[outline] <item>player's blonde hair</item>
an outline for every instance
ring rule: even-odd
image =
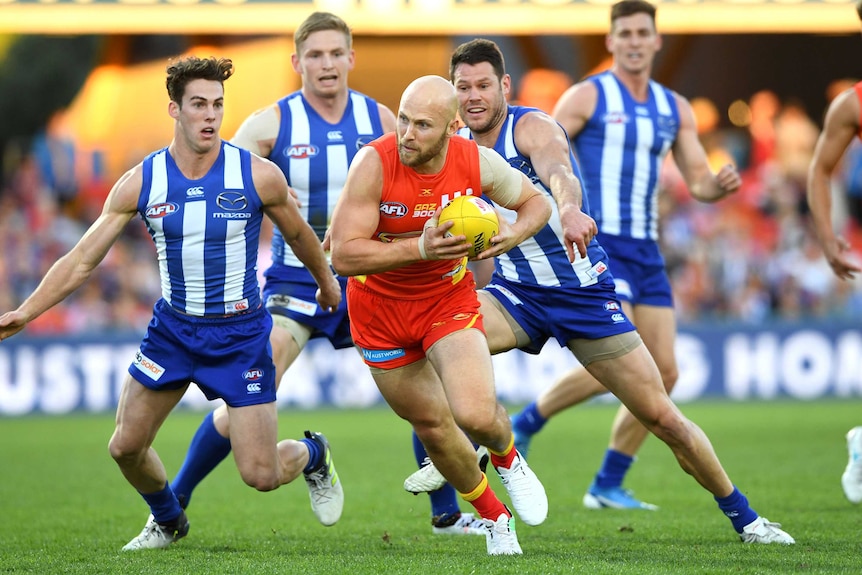
[[[347,46],[350,50],[352,46],[352,31],[345,21],[336,15],[329,12],[318,11],[313,13],[304,20],[295,31],[294,38],[295,49],[298,54],[301,52],[301,47],[311,34],[318,31],[333,30],[343,33],[347,41]]]

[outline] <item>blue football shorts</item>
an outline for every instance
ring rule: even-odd
[[[263,299],[265,307],[271,314],[284,316],[312,330],[311,338],[327,337],[335,349],[353,347],[347,310],[346,293],[347,278],[338,276],[342,291],[342,300],[337,310],[331,313],[321,308],[314,297],[318,287],[308,271],[303,268],[292,268],[282,265],[277,278],[268,272],[263,290]]]
[[[161,298],[154,306],[154,314],[136,357],[128,371],[135,380],[154,391],[179,389],[191,382],[196,384],[209,400],[220,398],[233,407],[270,403],[276,400],[275,371],[269,339],[273,318],[261,307],[252,311],[227,317],[203,318],[181,314]]]
[[[656,241],[634,239],[600,233],[596,238],[608,254],[610,270],[614,277],[617,295],[619,299],[635,305],[647,305],[661,307],[673,307],[672,290],[665,266],[665,262]]]
[[[548,287],[514,282],[495,274],[483,291],[497,299],[528,336],[531,343],[519,348],[529,353],[538,354],[548,339],[554,337],[563,348],[572,339],[585,339],[594,340],[634,331],[635,327],[623,312],[615,293],[612,274],[604,274],[598,283],[586,287],[574,286]]]

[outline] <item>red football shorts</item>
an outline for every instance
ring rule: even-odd
[[[349,281],[347,291],[347,304],[353,341],[360,350],[367,365],[382,369],[391,369],[408,365],[425,357],[426,350],[445,336],[463,329],[474,328],[484,331],[479,302],[472,282],[460,282],[442,297],[431,299],[401,300],[381,295],[365,287],[357,281]]]

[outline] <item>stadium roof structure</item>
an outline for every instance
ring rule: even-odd
[[[0,0],[0,33],[61,34],[291,34],[299,23],[313,10],[325,10],[337,13],[352,25],[355,34],[402,35],[529,34],[601,34],[607,31],[609,6],[615,0]],[[859,20],[853,7],[853,0],[653,0],[657,6],[660,29],[667,34],[718,33],[846,33],[859,31]]]

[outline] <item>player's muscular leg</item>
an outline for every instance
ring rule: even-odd
[[[501,453],[507,448],[511,437],[511,425],[505,411],[496,399],[493,370],[490,356],[486,350],[487,344],[482,332],[473,328],[451,333],[437,342],[428,350],[428,357],[440,376],[447,400],[455,421],[473,441]]]
[[[486,334],[488,348],[491,354],[495,354],[507,351],[513,349],[517,346],[516,336],[508,320],[496,302],[496,298],[482,291],[477,292],[480,303],[480,312],[483,316],[483,322]]]
[[[240,407],[227,407],[231,423],[231,444],[237,467],[244,482],[259,491],[270,491],[297,477],[308,462],[308,449],[298,441],[286,440],[277,444],[277,415],[275,402],[264,404]]]
[[[682,468],[713,494],[722,497],[732,493],[732,485],[716,456],[708,439],[701,429],[683,415],[670,399],[663,387],[658,370],[644,345],[640,345],[629,353],[614,360],[604,360],[591,363],[588,368],[593,375],[605,383],[641,423],[670,447]]]
[[[624,310],[636,325],[645,345],[655,361],[660,373],[663,384],[669,395],[678,378],[678,370],[674,350],[676,330],[673,308],[639,305],[632,308],[626,302]],[[612,428],[610,447],[616,450],[633,456],[639,450],[649,433],[629,411],[625,406],[621,406],[616,415]]]
[[[153,493],[164,488],[167,478],[165,469],[156,452],[151,446],[156,434],[168,415],[185,393],[187,386],[178,390],[157,392],[148,389],[127,374],[120,396],[116,418],[116,426],[109,443],[109,452],[130,484],[142,493]]]
[[[374,378],[381,393],[395,413],[410,423],[425,447],[428,454],[438,469],[456,490],[466,494],[471,491],[481,482],[481,474],[476,463],[475,449],[453,419],[442,385],[431,363],[424,359],[403,367],[385,371],[375,371]]]

